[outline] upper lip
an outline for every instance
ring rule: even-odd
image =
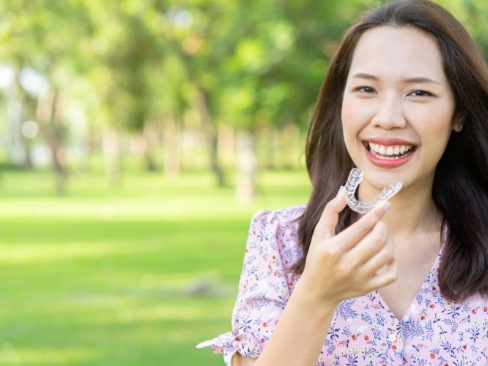
[[[386,146],[415,146],[417,145],[413,143],[402,139],[392,138],[370,138],[368,139],[364,139],[363,142],[367,144],[371,143]]]

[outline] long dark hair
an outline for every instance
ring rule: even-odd
[[[344,144],[341,122],[341,103],[353,53],[359,39],[366,30],[383,25],[399,27],[412,26],[431,34],[438,42],[442,56],[445,73],[454,92],[456,104],[456,114],[463,119],[464,129],[459,133],[452,133],[445,151],[436,168],[432,192],[433,200],[444,218],[443,226],[448,231],[439,272],[440,288],[443,296],[452,301],[461,301],[476,293],[488,294],[488,70],[483,58],[470,36],[461,24],[445,9],[427,0],[398,0],[379,7],[368,13],[346,32],[331,63],[320,91],[309,129],[306,148],[306,162],[313,189],[307,208],[300,219],[299,238],[304,255],[293,267],[294,274],[302,274],[314,229],[327,202],[335,196],[340,185],[344,183],[353,164]],[[352,212],[347,208],[341,213],[337,229],[338,233],[351,224]]]

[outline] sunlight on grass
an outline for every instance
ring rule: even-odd
[[[120,246],[114,247],[113,244],[92,244],[88,245],[85,243],[70,243],[69,245],[57,244],[44,244],[40,247],[38,244],[22,245],[16,244],[15,246],[9,245],[0,245],[0,251],[2,254],[0,257],[0,264],[5,263],[16,264],[33,262],[56,261],[72,258],[78,258],[100,257],[110,255],[117,253],[130,253],[138,250],[127,246]]]
[[[213,217],[217,218],[228,215],[235,217],[242,217],[242,211],[251,212],[255,206],[239,204],[227,199],[195,198],[190,202],[183,198],[155,198],[133,200],[127,199],[123,202],[112,201],[100,202],[89,202],[72,199],[66,199],[55,202],[48,200],[25,201],[21,202],[2,200],[2,209],[0,213],[0,218],[17,218],[21,217],[42,218],[49,216],[62,221],[74,218],[94,218],[107,221],[124,219],[139,220],[145,220],[149,218],[174,219],[179,220],[183,218]]]
[[[202,308],[198,308],[191,304],[181,305],[183,304],[165,304],[163,299],[163,303],[157,306],[153,306],[142,308],[128,307],[120,308],[120,310],[115,312],[111,318],[101,317],[94,320],[98,325],[102,326],[115,323],[133,323],[170,320],[173,321],[192,321],[209,316],[209,310]]]
[[[84,348],[80,347],[74,348],[22,348],[14,347],[8,343],[4,343],[0,348],[0,365],[5,366],[32,365],[40,366],[43,365],[49,366],[60,365],[69,365],[77,361],[88,361],[96,359],[101,355],[98,352],[92,348]]]

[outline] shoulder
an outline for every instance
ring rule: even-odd
[[[298,226],[298,221],[302,215],[306,207],[305,204],[295,206],[273,210],[263,210],[259,211],[254,215],[252,220],[252,224],[257,224],[277,226]]]
[[[299,220],[307,206],[304,204],[275,210],[262,210],[256,213],[252,219],[247,246],[247,251],[256,251],[262,254],[267,253],[273,255],[278,254],[284,266],[287,266],[296,261],[302,254],[298,239],[298,234]]]
[[[298,232],[299,220],[305,209],[305,204],[300,205],[274,210],[263,210],[259,211],[253,216],[250,230],[250,234],[256,234],[259,230],[262,235],[266,235],[267,237],[286,231]]]

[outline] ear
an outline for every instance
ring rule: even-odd
[[[464,124],[464,118],[462,115],[458,114],[455,115],[453,122],[453,131],[457,132],[461,132],[463,130]]]

